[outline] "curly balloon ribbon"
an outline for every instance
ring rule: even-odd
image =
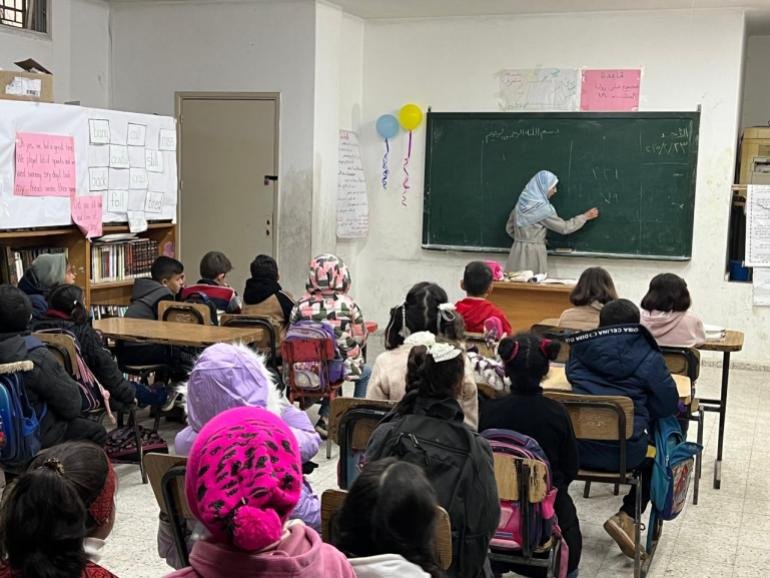
[[[407,206],[407,193],[410,188],[409,180],[410,176],[408,170],[408,166],[411,155],[412,145],[412,131],[409,131],[408,144],[407,154],[404,160],[403,165],[404,174],[403,187],[401,198],[401,205],[405,207]]]
[[[389,166],[389,154],[390,150],[389,145],[389,141],[386,137],[385,142],[385,153],[383,157],[382,164],[382,179],[381,179],[383,190],[387,190],[389,171],[388,164]]]

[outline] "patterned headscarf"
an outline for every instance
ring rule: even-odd
[[[527,184],[521,193],[516,204],[515,209],[516,225],[522,227],[531,225],[556,214],[556,210],[550,202],[547,192],[558,183],[558,179],[553,173],[543,170],[537,173]]]
[[[351,284],[350,275],[347,267],[341,259],[332,254],[320,254],[309,262],[309,273],[306,288],[309,293],[320,293],[324,294],[337,293],[347,293]]]
[[[280,540],[284,523],[299,500],[302,483],[300,455],[296,440],[286,424],[278,417],[266,410],[249,407],[240,407],[223,412],[207,423],[200,432],[192,448],[187,467],[186,492],[191,511],[206,527],[216,542],[230,544],[241,550],[251,552],[259,551]]]

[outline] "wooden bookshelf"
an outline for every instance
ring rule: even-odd
[[[69,262],[76,272],[76,284],[84,289],[87,306],[98,305],[129,305],[134,280],[125,280],[92,284],[91,279],[91,244],[75,226],[63,227],[0,231],[0,246],[9,246],[13,248],[30,247],[63,247],[67,249]],[[138,238],[149,238],[158,242],[158,255],[165,254],[175,255],[177,251],[177,224],[166,222],[149,222],[147,231],[137,234]],[[106,224],[103,228],[103,234],[128,233],[128,226],[124,224]]]

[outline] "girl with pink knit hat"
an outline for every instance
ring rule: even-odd
[[[167,577],[250,578],[277,576],[304,578],[354,578],[355,574],[342,553],[322,541],[319,535],[300,521],[287,519],[300,497],[302,482],[301,458],[296,440],[287,426],[279,417],[263,409],[243,407],[224,411],[207,423],[199,433],[193,445],[187,466],[186,481],[186,494],[192,513],[208,530],[210,537],[196,542],[190,554],[190,567],[172,573]]]

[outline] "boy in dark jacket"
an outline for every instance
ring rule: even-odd
[[[217,251],[212,251],[205,254],[200,263],[200,274],[201,278],[196,284],[183,289],[181,296],[184,301],[192,295],[198,293],[203,295],[215,305],[214,315],[218,311],[234,314],[240,313],[243,305],[240,298],[235,290],[228,285],[226,278],[227,274],[234,268],[225,254]]]
[[[283,290],[279,282],[279,274],[276,260],[269,256],[260,254],[250,264],[251,278],[247,279],[244,294],[244,313],[268,317],[276,331],[276,336],[279,343],[285,335],[286,330],[290,322],[291,313],[295,303],[291,295]]]
[[[166,300],[174,301],[184,286],[184,266],[180,261],[166,256],[158,256],[151,267],[151,278],[139,278],[134,281],[131,303],[126,312],[124,317],[142,319],[157,320],[159,302]],[[141,365],[161,365],[166,364],[171,367],[174,379],[185,380],[194,363],[194,355],[181,348],[158,344],[139,344],[131,342],[118,342],[117,355],[120,365],[124,366]]]
[[[512,328],[504,312],[487,299],[492,290],[493,274],[488,265],[481,261],[473,261],[466,266],[461,284],[461,288],[466,292],[467,296],[456,303],[456,309],[465,322],[466,331],[474,333],[483,333],[485,329],[485,322],[489,319],[496,319],[501,326],[502,334],[497,337],[502,339],[503,335],[511,335]]]
[[[650,498],[651,459],[646,459],[648,445],[653,438],[652,429],[657,419],[674,415],[678,408],[678,395],[675,383],[653,337],[640,323],[640,312],[633,303],[624,298],[606,303],[600,314],[600,324],[597,330],[577,334],[566,339],[571,346],[570,356],[566,369],[566,373],[575,393],[629,397],[634,402],[634,427],[632,439],[627,440],[627,468],[642,470],[642,512],[646,508]],[[627,556],[634,557],[634,542],[635,486],[631,486],[618,513],[605,522],[605,528]],[[618,443],[594,441],[580,441],[580,463],[583,468],[607,471],[617,471],[619,467]]]
[[[43,344],[29,333],[28,326],[32,313],[31,303],[22,291],[10,285],[0,285],[0,363],[11,363],[26,360],[32,361],[34,365],[32,371],[22,373],[23,384],[30,401],[38,417],[43,416],[40,425],[40,438],[43,449],[70,440],[89,440],[103,446],[106,440],[106,431],[102,425],[81,416],[82,399],[79,386],[65,371]]]

